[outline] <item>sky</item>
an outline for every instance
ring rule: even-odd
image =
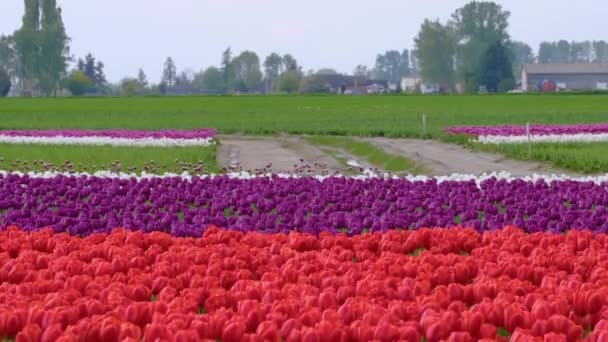
[[[170,55],[175,61],[179,70],[198,71],[209,66],[219,66],[221,52],[229,46],[236,53],[245,50],[256,51],[262,60],[271,52],[291,53],[306,70],[329,67],[345,73],[351,73],[357,64],[373,66],[377,54],[390,49],[410,48],[424,18],[447,20],[452,12],[469,1],[463,0],[310,0],[302,1],[266,0],[57,0],[63,11],[63,19],[68,34],[71,38],[71,54],[77,58],[90,52],[105,64],[105,71],[109,81],[118,81],[126,76],[136,76],[139,68],[143,68],[151,82],[159,82],[164,60]],[[542,40],[608,40],[606,21],[608,17],[608,0],[504,0],[495,1],[511,12],[509,33],[513,39],[525,41],[536,50]],[[23,13],[23,0],[0,0],[0,34],[10,34],[20,27]]]

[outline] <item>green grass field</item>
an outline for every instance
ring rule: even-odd
[[[71,169],[78,172],[85,171],[109,170],[139,173],[143,171],[158,173],[171,172],[180,173],[186,170],[193,171],[194,168],[199,167],[201,172],[218,172],[215,155],[216,151],[216,146],[202,147],[171,147],[167,148],[157,147],[130,147],[88,146],[17,145],[9,144],[0,144],[0,169],[5,170],[37,171],[54,170],[67,171]],[[71,166],[67,165],[66,160]]]
[[[173,128],[188,129],[203,127],[217,128],[223,134],[238,133],[259,135],[281,133],[320,135],[419,137],[424,135],[421,117],[424,112],[427,117],[427,137],[455,143],[469,144],[465,137],[442,134],[444,127],[459,125],[486,125],[540,123],[562,124],[608,122],[608,95],[575,95],[561,96],[539,95],[497,95],[493,96],[225,96],[118,98],[0,98],[0,129],[46,129],[61,128],[94,129],[110,128],[153,129]],[[21,147],[0,145],[0,157],[5,156],[6,160],[42,160],[56,164],[68,159],[74,163],[92,166],[106,165],[117,159],[122,161],[124,166],[143,167],[143,163],[152,160],[176,169],[182,168],[179,162],[193,163],[201,158],[212,172],[217,167],[212,154],[201,156],[189,149],[137,149],[122,148],[109,150],[105,147]],[[546,144],[535,147],[532,159],[584,173],[608,172],[608,153],[604,153],[608,144]],[[521,145],[474,147],[501,153],[513,158],[528,159],[527,148]],[[393,161],[396,165],[384,165],[389,168],[410,168],[401,161]],[[384,156],[376,165],[384,164],[389,156]],[[377,151],[369,154],[368,158],[378,157]]]
[[[506,95],[502,96],[278,96],[221,96],[122,98],[86,98],[0,99],[0,129],[24,129],[79,128],[84,129],[119,128],[144,129],[213,127],[224,133],[268,134],[273,133],[283,133],[323,135],[349,135],[418,137],[422,135],[421,115],[426,112],[428,119],[428,133],[436,138],[445,126],[458,125],[523,124],[527,122],[538,123],[584,123],[608,121],[608,96],[598,95],[554,96],[536,96]]]
[[[571,170],[587,174],[591,174],[604,173],[608,172],[608,143],[543,143],[533,145],[531,159],[528,150],[527,144],[488,145],[476,144],[474,148],[487,151],[500,153],[512,159],[530,160],[546,162],[553,166],[564,169]]]

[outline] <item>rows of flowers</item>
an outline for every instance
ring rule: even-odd
[[[543,231],[558,233],[571,229],[589,229],[598,233],[608,233],[608,177],[588,178],[584,181],[566,178],[502,178],[496,175],[479,178],[460,176],[433,178],[420,177],[390,178],[366,177],[284,177],[276,175],[255,177],[207,176],[128,177],[46,174],[24,174],[0,172],[0,226],[16,225],[28,231],[50,226],[54,231],[80,235],[103,232],[109,233],[113,228],[141,229],[145,232],[159,231],[186,237],[200,237],[207,225],[216,225],[245,232],[254,230],[269,233],[287,233],[293,230],[316,235],[326,230],[332,233],[344,232],[353,235],[368,231],[377,232],[396,228],[411,229],[460,225],[481,231],[499,229],[508,225],[516,225],[528,233]]]
[[[531,140],[534,142],[585,142],[608,141],[608,123],[598,123],[594,124],[560,125],[530,125]],[[462,134],[472,136],[476,138],[478,142],[488,144],[524,143],[528,141],[526,126],[504,125],[506,126],[467,126],[449,127],[444,130],[452,134]]]
[[[50,229],[29,233],[11,227],[0,234],[0,336],[18,341],[223,341],[422,341],[471,341],[475,340],[548,341],[605,341],[608,336],[608,240],[606,235],[572,231],[565,235],[544,233],[527,234],[514,228],[481,234],[469,229],[439,229],[365,234],[352,237],[324,233],[317,237],[298,233],[267,235],[255,232],[246,233],[209,228],[200,239],[178,238],[162,233],[131,232],[120,229],[84,238],[55,233]]]
[[[116,129],[106,130],[0,130],[0,143],[23,144],[49,144],[72,145],[102,145],[125,146],[207,146],[214,143],[214,139],[217,133],[214,129],[202,128],[204,129],[184,130],[161,130],[153,131]]]

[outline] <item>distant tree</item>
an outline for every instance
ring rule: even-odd
[[[297,93],[300,88],[301,78],[301,74],[295,70],[289,70],[291,71],[284,72],[281,76],[279,80],[279,91],[284,92],[290,94]]]
[[[282,59],[283,59],[284,70],[287,71],[300,71],[301,73],[301,68],[298,64],[296,59],[290,54],[285,54]]]
[[[409,73],[409,50],[404,50],[403,54],[395,50],[391,50],[381,54],[377,55],[376,62],[373,72],[372,72],[375,79],[383,79],[397,83],[405,76]]]
[[[565,40],[561,40],[556,42],[542,42],[539,47],[539,63],[588,63],[598,61],[598,46],[601,55],[602,42],[578,41],[569,42]]]
[[[65,73],[69,59],[69,38],[66,34],[61,15],[61,9],[57,5],[55,0],[25,0],[25,12],[22,22],[22,27],[13,34],[15,48],[20,67],[19,78],[22,83],[21,88],[30,93],[35,89],[39,89],[42,94],[48,96],[55,92],[61,79]]]
[[[148,83],[147,76],[143,70],[142,68],[139,68],[137,79],[138,88],[138,92],[141,93],[146,93],[146,92],[148,88]]]
[[[107,85],[107,82],[105,74],[103,68],[104,70],[104,63],[98,60],[95,66],[95,81],[97,86],[100,87]]]
[[[593,48],[594,62],[599,63],[608,63],[608,44],[604,41],[594,41],[592,45],[593,45]]]
[[[330,68],[322,68],[318,70],[317,70],[316,74],[323,75],[335,75],[339,73],[334,69]]]
[[[488,91],[493,92],[513,90],[513,87],[506,89],[514,84],[513,69],[510,59],[509,52],[500,42],[496,42],[495,44],[489,47],[484,56],[481,66],[480,85],[485,85]]]
[[[275,53],[271,53],[271,54],[267,56],[265,60],[263,65],[264,69],[264,76],[267,81],[269,86],[269,90],[273,90],[276,88],[276,84],[279,77],[283,71],[283,58],[279,54]]]
[[[513,73],[516,79],[520,79],[523,65],[533,63],[535,59],[533,51],[531,47],[524,42],[516,41],[511,41],[508,45],[510,51],[513,68]]]
[[[137,77],[139,85],[143,88],[147,87],[148,85],[147,75],[145,73],[141,67],[138,72],[138,77]]]
[[[8,94],[10,90],[12,85],[10,77],[8,73],[1,67],[0,68],[0,97],[6,97]]]
[[[96,61],[96,59],[90,52],[82,59],[78,59],[77,64],[77,70],[85,74],[92,82],[91,88],[87,91],[93,94],[97,92],[107,84],[107,81],[104,72],[104,63],[100,61]]]
[[[571,62],[570,43],[565,40],[561,40],[557,42],[556,47],[555,54],[555,60],[551,62],[553,63],[569,63]]]
[[[191,86],[193,83],[193,72],[190,70],[184,70],[178,74],[175,79],[175,85],[184,86]]]
[[[354,70],[353,73],[353,75],[358,77],[369,78],[369,71],[366,65],[357,65]]]
[[[318,93],[326,93],[330,92],[330,88],[328,83],[323,75],[311,74],[304,78],[301,85],[300,92],[303,93],[309,93],[313,94]]]
[[[125,78],[121,81],[121,85],[122,95],[128,97],[132,97],[136,95],[137,95],[138,91],[140,88],[140,83],[138,79],[136,78]]]
[[[570,48],[570,63],[589,63],[593,61],[592,51],[593,53],[592,44],[590,41],[582,41],[578,42],[572,42]]]
[[[260,69],[260,60],[256,53],[249,51],[243,51],[239,56],[235,57],[232,61],[235,77],[234,84],[234,88],[240,91],[247,92],[253,90],[262,80],[262,73]]]
[[[504,46],[510,39],[508,32],[508,22],[510,15],[509,11],[503,10],[502,6],[490,1],[472,1],[454,12],[450,21],[449,25],[455,36],[455,42],[457,42],[456,58],[457,74],[467,90],[472,91],[476,91],[478,87],[481,72],[480,67],[485,52],[491,46],[499,42]]]
[[[410,68],[412,73],[419,73],[419,64],[418,51],[415,49],[410,52]]]
[[[538,62],[544,64],[553,62],[555,53],[555,47],[553,43],[549,42],[543,42],[539,45],[538,58]]]
[[[93,81],[88,78],[83,72],[76,70],[68,78],[65,83],[66,87],[69,89],[73,96],[80,96],[85,94],[89,90],[93,83]]]
[[[225,86],[223,76],[221,70],[215,67],[209,67],[204,71],[195,75],[194,80],[195,84],[202,89],[220,91],[224,90]]]
[[[177,73],[177,69],[175,63],[171,57],[168,57],[165,62],[164,65],[161,83],[163,83],[167,86],[171,87],[171,86],[175,85],[176,81]]]
[[[234,82],[234,72],[232,62],[232,52],[230,47],[222,52],[221,67],[222,74],[223,76],[224,84],[226,88],[225,90],[229,90],[230,85]]]
[[[167,84],[164,82],[160,82],[158,86],[159,93],[164,95],[165,94],[167,93]]]
[[[89,79],[95,82],[96,78],[95,61],[96,63],[95,59],[91,53],[88,53],[85,57],[84,61],[79,61],[78,65],[83,67],[83,69],[80,69]]]
[[[8,36],[0,35],[0,69],[4,69],[4,70],[13,84],[16,83],[13,81],[18,80],[19,66],[16,53],[14,44],[14,40],[12,36]]]
[[[454,68],[455,48],[456,42],[451,30],[446,26],[442,25],[439,21],[431,21],[427,19],[423,23],[417,37],[415,39],[416,52],[422,78],[425,82],[445,84],[452,86],[454,83]]]

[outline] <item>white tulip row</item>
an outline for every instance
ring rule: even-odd
[[[381,176],[368,172],[361,175],[355,176],[312,176],[317,179],[322,180],[334,177],[340,178],[341,177],[364,180],[369,179],[406,179],[412,181],[431,181],[436,180],[438,183],[450,181],[464,182],[475,181],[478,185],[484,181],[493,178],[510,181],[521,180],[529,182],[543,181],[547,183],[558,181],[592,182],[596,184],[608,184],[608,174],[596,176],[576,177],[564,175],[549,175],[535,174],[524,177],[514,177],[510,174],[506,172],[485,173],[480,175],[455,174],[444,176],[432,176],[434,177],[416,175],[402,176],[396,176],[385,174]],[[179,174],[171,173],[167,173],[160,175],[151,174],[143,172],[139,175],[132,173],[117,173],[109,171],[98,171],[92,174],[88,173],[68,173],[45,171],[47,172],[28,172],[27,175],[32,178],[52,178],[60,176],[67,177],[95,177],[102,178],[135,179],[139,180],[157,178],[181,178],[190,181],[193,177],[208,178],[222,177],[222,175],[210,174],[193,175],[186,172]],[[274,174],[270,173],[262,175],[257,175],[244,172],[227,173],[228,177],[236,179],[252,179],[262,177],[268,177],[277,176],[281,178],[299,178],[308,176],[300,176],[289,174]],[[10,175],[16,175],[21,177],[27,174],[16,171],[4,171],[0,170],[0,178]]]
[[[608,133],[591,134],[587,133],[582,133],[580,134],[545,135],[531,135],[531,141],[535,143],[557,143],[580,142],[608,142]],[[488,135],[486,136],[479,136],[476,141],[483,144],[511,144],[528,143],[528,136],[502,136]]]
[[[81,137],[66,137],[62,136],[48,137],[16,136],[6,136],[0,135],[0,143],[17,144],[31,144],[54,145],[102,145],[117,146],[140,147],[177,147],[200,146],[210,146],[216,143],[213,138],[185,139],[161,138],[119,138],[99,136]]]

